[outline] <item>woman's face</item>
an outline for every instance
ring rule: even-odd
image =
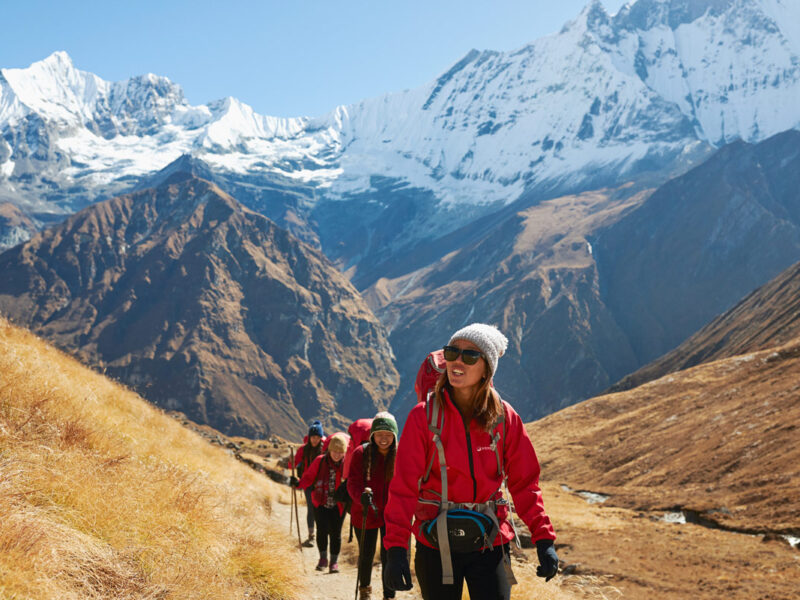
[[[320,444],[321,440],[321,437],[317,435],[312,435],[309,437],[309,441],[312,446],[312,447],[316,447]]]
[[[389,431],[378,431],[374,433],[373,432],[372,437],[380,452],[382,453],[386,453],[392,445],[394,441],[394,434]]]
[[[344,451],[336,450],[330,450],[330,456],[333,462],[337,462],[337,463],[342,460],[345,454],[345,452]]]
[[[479,358],[477,362],[471,366],[464,363],[460,354],[455,361],[447,361],[446,366],[448,378],[450,383],[453,388],[468,388],[478,386],[481,382],[486,370],[486,363],[483,357]],[[473,343],[466,340],[455,340],[451,345],[460,349],[481,350]]]

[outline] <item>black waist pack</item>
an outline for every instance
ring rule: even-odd
[[[495,537],[497,533],[496,528],[491,518],[483,513],[465,509],[453,509],[432,519],[421,522],[420,530],[425,540],[437,549],[440,547],[437,526],[438,519],[447,517],[446,526],[450,548],[451,552],[471,552],[480,550],[487,547],[491,548]]]

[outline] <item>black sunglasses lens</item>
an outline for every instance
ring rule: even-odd
[[[451,362],[456,361],[460,354],[465,365],[474,365],[482,355],[479,351],[467,349],[461,349],[451,346],[446,346],[443,348],[445,360]]]
[[[457,360],[460,353],[459,349],[451,346],[447,346],[443,348],[445,360],[451,362]]]
[[[472,350],[462,350],[461,355],[462,353],[462,359],[464,363],[468,365],[472,365],[476,363],[481,356],[480,352]]]

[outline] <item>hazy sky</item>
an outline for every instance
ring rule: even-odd
[[[425,84],[444,72],[472,48],[510,51],[560,29],[564,23],[576,17],[589,0],[235,0],[213,2],[206,0],[103,0],[0,0],[0,68],[24,68],[58,50],[67,51],[78,69],[91,72],[113,82],[149,72],[167,77],[182,86],[189,102],[196,105],[231,95],[252,106],[258,113],[276,116],[321,115],[340,105]],[[616,13],[627,0],[600,0],[610,14]]]

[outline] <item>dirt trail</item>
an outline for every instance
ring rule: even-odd
[[[348,543],[350,516],[347,514],[342,530],[342,549],[339,560],[340,574],[331,574],[326,570],[321,572],[314,570],[319,557],[317,548],[303,548],[302,555],[305,572],[298,568],[298,576],[307,580],[308,600],[346,600],[355,598],[358,546],[354,536],[353,542]],[[272,504],[273,516],[275,520],[286,524],[287,532],[290,516],[290,505],[280,501]],[[373,599],[382,599],[381,572],[376,550],[376,561],[373,566],[372,577]],[[306,508],[302,492],[298,492],[300,527],[304,541],[307,534],[305,518]],[[415,588],[407,592],[396,592],[396,600],[420,600],[415,581]],[[293,535],[296,539],[296,528]]]

